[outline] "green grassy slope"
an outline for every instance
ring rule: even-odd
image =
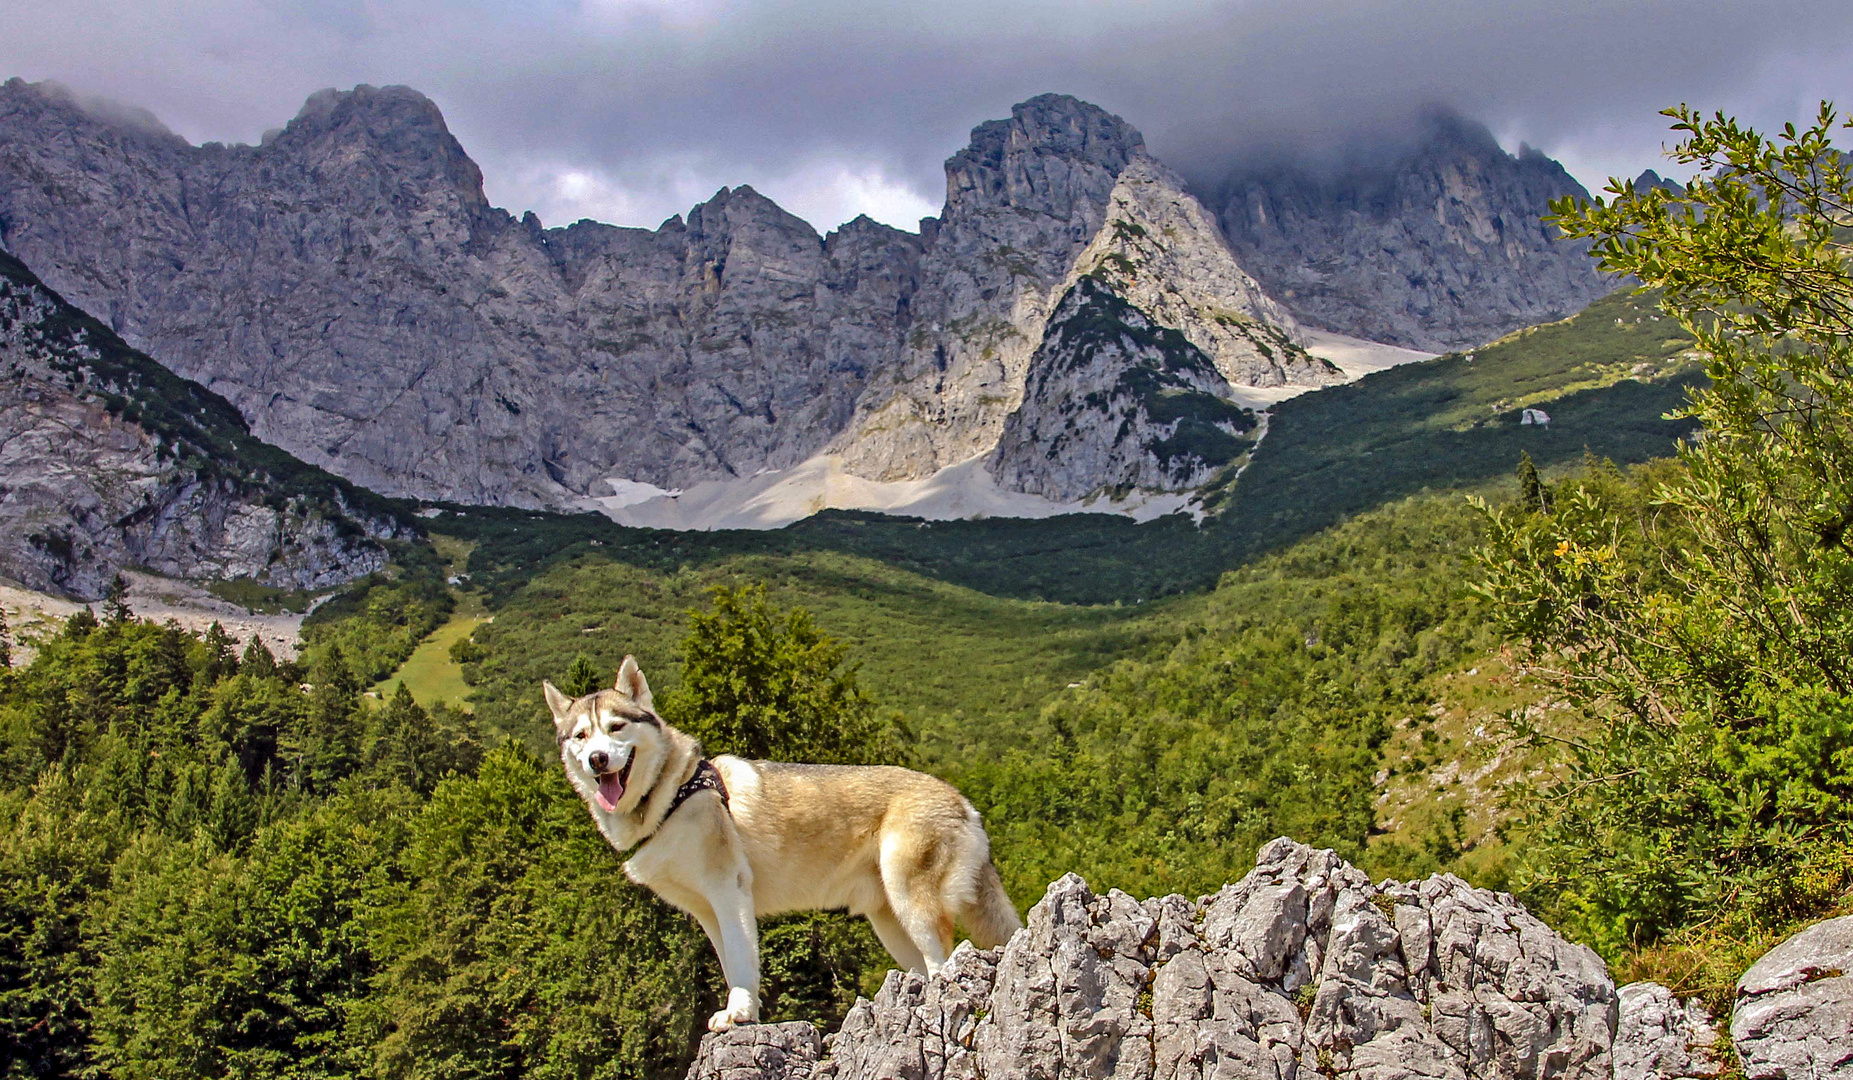
[[[1007,880],[1025,901],[1054,875],[1077,869],[1099,883],[1149,891],[1206,889],[1240,874],[1257,844],[1282,831],[1365,858],[1383,744],[1400,720],[1428,710],[1435,679],[1485,654],[1492,644],[1465,599],[1464,583],[1477,520],[1461,498],[1447,495],[1396,503],[1230,573],[1208,593],[1137,605],[1064,605],[999,598],[840,552],[732,556],[673,573],[652,572],[592,548],[556,564],[508,597],[473,637],[488,656],[472,668],[476,717],[549,757],[554,750],[538,683],[561,676],[581,652],[607,671],[634,652],[659,694],[678,684],[677,646],[708,585],[763,581],[778,605],[808,607],[820,629],[848,643],[863,685],[914,732],[920,765],[961,785],[992,823]],[[1425,853],[1396,847],[1381,859],[1392,870]]]
[[[1179,610],[1202,602],[1194,597],[1149,604],[1082,606],[1003,599],[861,557],[833,552],[716,556],[696,566],[665,573],[588,549],[559,562],[507,598],[473,637],[490,655],[472,674],[481,680],[472,701],[484,723],[551,755],[552,745],[538,688],[541,677],[559,678],[579,652],[612,672],[626,653],[635,654],[658,688],[675,685],[679,660],[674,651],[686,630],[688,609],[705,605],[705,590],[714,585],[764,581],[775,603],[811,609],[821,627],[851,646],[864,683],[882,704],[896,709],[923,740],[923,754],[935,760],[953,760],[976,744],[1026,729],[1050,694],[1119,656],[1141,651],[1175,637]]]
[[[1250,467],[1220,501],[1219,540],[1237,557],[1288,543],[1376,505],[1427,489],[1467,488],[1510,475],[1523,451],[1542,467],[1574,462],[1587,452],[1629,464],[1667,455],[1691,424],[1661,418],[1686,402],[1687,389],[1702,378],[1699,362],[1688,355],[1693,343],[1647,298],[1617,292],[1568,320],[1524,330],[1486,347],[1372,374],[1354,383],[1303,395],[1276,406],[1268,435]],[[1548,428],[1518,424],[1525,406],[1542,407],[1552,419]]]

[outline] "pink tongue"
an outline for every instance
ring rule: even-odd
[[[598,800],[606,811],[615,811],[616,805],[623,795],[625,787],[616,772],[604,774],[599,778],[597,796]]]

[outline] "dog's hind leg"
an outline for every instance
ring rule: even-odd
[[[869,913],[867,917],[881,942],[900,967],[904,969],[923,972],[927,970],[925,958],[901,924],[892,909],[885,904],[877,910]]]
[[[902,929],[921,955],[926,973],[935,975],[950,953],[954,928],[952,917],[943,904],[940,878],[943,874],[931,850],[922,851],[899,837],[884,838],[880,859],[881,878],[889,905]]]

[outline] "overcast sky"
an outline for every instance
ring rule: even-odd
[[[943,202],[942,160],[965,143],[969,128],[1044,90],[1075,93],[1139,126],[1156,156],[1199,177],[1268,146],[1314,151],[1403,125],[1427,106],[1448,106],[1487,123],[1510,150],[1524,140],[1558,158],[1588,186],[1657,166],[1666,131],[1657,109],[1683,101],[1770,125],[1811,115],[1821,97],[1853,103],[1853,3],[1842,0],[1166,0],[1114,4],[1092,0],[751,0],[311,0],[301,3],[218,0],[0,0],[0,78],[55,79],[79,91],[145,107],[187,139],[252,142],[289,119],[316,88],[403,83],[430,94],[485,175],[490,199],[518,213],[533,208],[549,226],[585,217],[651,227],[727,185],[749,183],[825,231],[861,212],[908,229]]]

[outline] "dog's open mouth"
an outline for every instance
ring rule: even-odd
[[[615,811],[618,803],[623,797],[635,755],[633,751],[626,759],[621,769],[600,774],[597,778],[596,799],[606,811]]]

